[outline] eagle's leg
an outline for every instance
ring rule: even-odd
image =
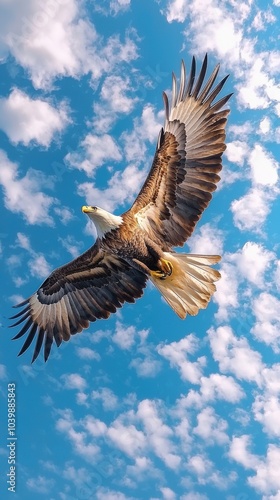
[[[172,274],[173,268],[173,267],[170,261],[166,260],[167,259],[160,258],[158,262],[158,265],[159,269],[155,271],[150,271],[153,276],[160,279],[165,279]]]

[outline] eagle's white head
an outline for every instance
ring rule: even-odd
[[[108,232],[119,227],[123,223],[123,219],[121,216],[117,216],[99,207],[93,206],[83,206],[82,211],[87,214],[94,224],[96,228],[97,234],[99,238],[103,238]]]

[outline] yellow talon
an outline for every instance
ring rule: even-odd
[[[170,261],[164,259],[160,259],[160,263],[162,271],[168,276],[172,275],[173,267]]]
[[[161,270],[160,268],[160,270],[152,271],[153,270],[150,271],[152,276],[156,278],[164,280],[165,279],[172,274],[173,268],[172,264],[168,261],[164,259],[160,259],[159,262]]]

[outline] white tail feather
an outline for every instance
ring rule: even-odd
[[[164,252],[163,258],[171,262],[173,269],[172,274],[165,279],[157,278],[151,275],[150,279],[163,296],[167,302],[181,319],[185,318],[187,314],[196,315],[200,309],[206,308],[210,299],[216,288],[214,282],[220,278],[220,274],[217,270],[210,267],[220,261],[220,256],[213,256]]]

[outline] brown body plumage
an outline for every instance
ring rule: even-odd
[[[225,147],[225,126],[229,110],[223,108],[231,95],[226,96],[212,104],[221,90],[227,77],[214,87],[219,68],[215,68],[208,80],[204,83],[207,65],[206,56],[196,82],[194,58],[187,83],[184,62],[182,66],[179,90],[174,75],[171,107],[164,92],[166,117],[164,127],[160,132],[154,160],[149,174],[140,192],[131,208],[121,216],[116,216],[96,207],[82,207],[96,225],[98,237],[94,245],[78,258],[54,271],[34,294],[20,305],[25,307],[12,318],[18,319],[13,326],[25,322],[15,339],[28,334],[20,353],[21,355],[36,337],[33,361],[37,356],[44,342],[45,361],[48,357],[53,341],[59,346],[63,340],[69,340],[70,336],[89,326],[89,322],[101,318],[106,318],[125,302],[132,302],[141,295],[148,279],[152,281],[176,313],[182,318],[188,314],[196,314],[200,308],[206,307],[215,289],[214,283],[221,275],[210,266],[219,261],[220,256],[195,255],[176,253],[173,246],[182,246],[191,234],[202,213],[209,203],[219,178],[218,174],[222,166],[221,158]]]

